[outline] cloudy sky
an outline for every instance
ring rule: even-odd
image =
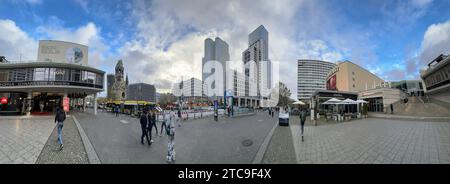
[[[230,45],[231,60],[241,60],[242,52],[247,46],[247,38],[249,33],[260,25],[264,25],[269,33],[269,59],[280,62],[280,80],[286,83],[296,97],[296,76],[297,59],[320,59],[330,61],[350,60],[361,65],[387,81],[418,78],[420,68],[439,54],[450,52],[450,1],[446,0],[267,0],[161,0],[150,1],[138,0],[133,1],[113,0],[104,1],[76,0],[0,0],[0,55],[6,56],[8,60],[36,60],[37,55],[38,39],[55,39],[89,45],[89,64],[112,74],[117,59],[122,59],[131,82],[145,82],[156,85],[158,91],[163,92],[170,88],[172,83],[180,80],[181,76],[201,78],[201,58],[203,54],[203,41],[207,38],[220,37]]]

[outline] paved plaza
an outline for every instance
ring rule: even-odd
[[[183,121],[181,127],[176,126],[176,163],[182,164],[213,163],[235,163],[239,164],[252,163],[262,145],[267,136],[271,137],[260,163],[289,163],[312,164],[323,163],[378,164],[397,164],[450,163],[450,122],[435,122],[427,120],[397,120],[377,118],[370,118],[344,122],[323,122],[315,127],[308,119],[305,128],[305,142],[301,141],[300,129],[298,116],[291,116],[291,124],[287,127],[276,126],[272,136],[270,132],[277,121],[276,115],[273,119],[264,112],[260,112],[255,115],[232,118],[222,118],[217,122],[213,121],[212,117]],[[57,151],[55,125],[52,117],[8,117],[1,120],[0,127],[0,163],[89,163],[78,131],[71,117],[67,119],[64,129],[65,149],[61,152]],[[156,136],[153,129],[153,138],[155,142],[150,146],[140,144],[141,129],[138,119],[125,115],[121,115],[117,118],[111,113],[101,112],[96,116],[89,112],[83,113],[73,112],[87,136],[102,163],[135,163],[144,164],[149,163],[164,164],[167,147],[167,136]],[[161,126],[158,122],[158,132]]]
[[[182,164],[213,163],[222,163],[226,164],[231,163],[252,163],[254,158],[266,136],[276,122],[276,118],[268,118],[267,113],[258,113],[257,115],[232,118],[221,118],[219,122],[215,122],[212,117],[202,119],[190,120],[182,123],[181,127],[176,127],[175,143],[176,157],[176,163]],[[90,113],[76,113],[75,115],[89,138],[102,163],[154,163],[161,164],[165,163],[165,157],[167,153],[167,136],[155,136],[154,129],[152,133],[155,142],[149,147],[147,144],[141,145],[140,140],[141,132],[139,120],[122,114],[118,119],[111,113],[100,112],[96,117]],[[160,123],[158,123],[158,131],[160,127]]]
[[[14,164],[18,163],[33,164],[36,160],[55,126],[54,119],[53,117],[34,117],[30,118],[16,117],[13,118],[9,117],[3,117],[0,121],[0,164]]]
[[[290,117],[294,120],[290,127],[296,155],[296,159],[298,163],[338,163],[361,164],[425,164],[450,163],[450,122],[440,122],[401,120],[395,120],[371,118],[339,123],[330,124],[319,126],[313,126],[309,123],[305,128],[305,142],[301,142],[299,121],[298,117]]]

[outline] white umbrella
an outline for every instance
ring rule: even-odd
[[[355,102],[360,103],[369,103],[367,101],[363,100],[358,100]]]
[[[295,101],[297,102],[293,102],[292,104],[297,105],[305,105],[305,103],[301,101]]]
[[[324,103],[331,104],[336,104],[342,101],[335,98],[332,98],[328,100]]]
[[[340,104],[356,104],[357,102],[351,99],[348,98],[340,102]]]

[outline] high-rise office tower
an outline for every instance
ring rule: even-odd
[[[269,44],[268,33],[264,26],[262,25],[249,34],[248,41],[249,46],[243,53],[243,61],[246,66],[245,68],[246,84],[246,95],[248,96],[255,93],[251,91],[249,84],[252,81],[249,81],[250,69],[247,64],[249,62],[255,62],[256,66],[256,70],[252,72],[254,72],[254,76],[256,76],[257,88],[257,96],[268,96],[268,91],[272,86],[272,65],[269,58]],[[265,61],[268,65],[264,66],[262,61]]]
[[[230,60],[229,47],[227,43],[218,37],[216,37],[214,42],[213,40],[209,38],[205,39],[205,49],[204,56],[202,59],[202,65],[203,67],[205,63],[209,61],[216,61],[220,62],[223,68],[223,88],[225,91],[226,87],[226,78],[227,64],[226,62]],[[214,73],[206,74],[202,72],[202,81],[205,82],[205,79],[212,75],[219,73],[215,71]],[[215,88],[218,84],[213,83],[212,89],[216,89]],[[216,95],[219,96],[223,96],[223,94],[221,93],[222,95]]]

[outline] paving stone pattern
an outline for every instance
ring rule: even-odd
[[[53,129],[55,125],[53,117],[37,117],[23,118],[19,117],[14,119],[8,118],[2,118],[0,121],[0,164],[34,164],[42,149]]]
[[[43,149],[36,162],[38,164],[87,164],[89,163],[85,149],[79,133],[75,123],[72,118],[67,118],[65,122],[62,130],[62,134],[64,146],[63,150],[59,150],[59,145],[57,142],[57,127],[54,128],[52,134],[48,139]]]
[[[322,163],[391,164],[435,164],[442,163],[446,164],[450,163],[450,122],[411,121],[382,119],[371,118],[331,124],[324,126],[305,126],[305,142],[301,142],[300,127],[298,121],[298,117],[294,117],[294,124],[291,124],[291,128],[297,159],[300,163]]]

